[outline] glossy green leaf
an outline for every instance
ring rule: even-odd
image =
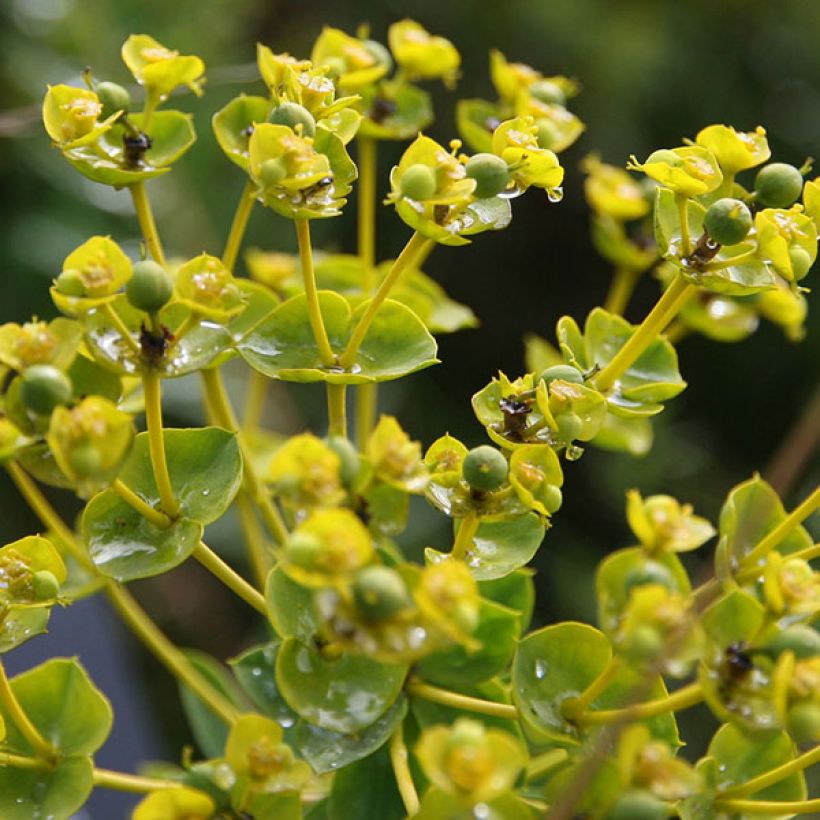
[[[0,654],[7,652],[25,642],[31,638],[46,632],[50,614],[50,608],[42,607],[33,608],[21,607],[12,607],[4,618],[0,627]]]
[[[339,771],[334,778],[327,810],[328,820],[364,820],[370,818],[381,820],[403,820],[406,816],[405,808],[398,790],[389,754],[386,748],[382,748],[369,756]]]
[[[230,160],[246,171],[249,163],[248,142],[254,124],[267,121],[272,104],[269,98],[241,95],[235,98],[213,116],[212,125],[215,136],[220,147]]]
[[[641,417],[626,418],[609,413],[605,419],[603,425],[591,443],[595,446],[607,450],[626,452],[635,457],[645,456],[651,449],[654,437],[652,425],[649,419]]]
[[[266,584],[265,594],[270,620],[277,634],[282,637],[292,637],[307,642],[316,634],[319,624],[318,613],[315,606],[313,591],[301,586],[291,579],[279,566],[270,571]]]
[[[249,365],[268,376],[288,381],[304,382],[325,381],[336,384],[353,384],[391,380],[437,363],[435,341],[418,318],[407,307],[388,299],[377,313],[360,348],[351,373],[333,368],[325,369],[322,365],[310,325],[306,296],[300,295],[288,300],[275,309],[269,320],[254,330],[239,346],[239,352]],[[331,347],[338,354],[342,352],[365,305],[360,305],[353,313],[344,297],[330,291],[321,291],[318,296]]]
[[[390,708],[399,696],[407,671],[405,666],[383,664],[363,656],[343,655],[336,659],[327,659],[317,650],[294,639],[286,639],[280,648],[276,663],[276,681],[279,689],[287,703],[306,720],[322,728],[344,733],[353,733],[369,727]]]
[[[180,518],[170,527],[160,530],[129,505],[114,490],[107,490],[92,498],[82,514],[81,531],[90,556],[100,571],[121,581],[127,581],[161,574],[178,565],[189,556],[201,540],[203,528],[200,523]]]
[[[533,513],[526,513],[507,520],[482,522],[473,540],[473,546],[468,550],[466,560],[476,581],[491,580],[504,577],[528,563],[535,554],[543,539],[545,529],[539,517]],[[445,554],[428,547],[425,551],[425,557],[428,563],[435,563],[445,558]]]
[[[63,151],[64,155],[75,168],[91,180],[117,188],[156,177],[170,170],[170,165],[190,148],[196,138],[192,115],[172,110],[157,111],[153,116],[150,129],[151,146],[145,153],[143,162],[136,168],[129,168],[124,160],[123,143],[126,128],[118,123],[103,135],[97,143]],[[142,121],[142,114],[129,114],[129,120],[139,128]],[[101,151],[96,150],[98,145]]]
[[[163,429],[163,436],[168,470],[175,495],[180,504],[181,517],[206,525],[218,520],[230,506],[240,486],[242,478],[242,458],[235,434],[217,427],[184,429]],[[136,436],[131,452],[118,478],[138,494],[150,505],[158,509],[161,505],[151,463],[148,434],[142,432]]]
[[[364,116],[359,129],[360,136],[373,138],[379,140],[406,140],[414,138],[419,132],[424,130],[433,120],[433,111],[431,99],[427,92],[415,86],[405,83],[383,82],[365,88],[360,91],[363,98],[361,106]]]
[[[79,355],[74,360],[67,373],[71,380],[75,401],[91,394],[101,396],[116,404],[122,396],[122,383],[119,377],[85,356]]]
[[[11,679],[11,687],[21,707],[42,736],[65,756],[94,754],[105,741],[111,729],[113,718],[111,707],[107,699],[95,686],[84,669],[76,659],[54,658]],[[7,730],[6,742],[11,750],[28,756],[33,751],[4,708],[0,707],[6,722]]]
[[[459,645],[433,653],[422,659],[416,666],[416,671],[424,680],[442,686],[470,684],[485,681],[502,672],[507,666],[514,652],[517,638],[520,632],[520,617],[513,609],[482,599],[479,611],[479,624],[471,636],[482,645],[480,649],[470,651]]]
[[[740,589],[734,589],[712,604],[703,614],[702,622],[708,637],[722,649],[734,644],[746,641],[756,634],[763,622],[765,615],[765,608],[754,596]]]
[[[520,627],[522,634],[528,627],[532,617],[535,601],[534,571],[527,569],[519,569],[502,578],[478,582],[478,586],[482,597],[513,610],[518,613],[520,621]]]
[[[293,726],[300,719],[283,698],[276,683],[275,672],[276,660],[281,642],[277,640],[248,650],[235,658],[229,661],[235,676],[245,692],[261,713],[274,719],[287,729]]]
[[[83,806],[93,790],[93,765],[91,759],[82,755],[64,758],[54,769],[43,771],[27,771],[8,766],[0,766],[0,816],[5,820],[69,820]]]
[[[46,443],[30,445],[19,452],[18,457],[20,465],[35,478],[46,485],[68,489],[74,487],[74,482],[66,476],[58,466],[50,449]]]
[[[392,536],[397,535],[405,529],[409,510],[409,496],[407,492],[388,484],[376,481],[363,493],[368,519],[368,526],[375,535]]]

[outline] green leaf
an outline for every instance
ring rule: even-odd
[[[471,636],[483,645],[479,649],[471,652],[459,645],[430,654],[417,664],[416,670],[423,679],[442,686],[470,684],[485,681],[502,672],[507,666],[514,652],[517,638],[520,632],[520,617],[515,611],[499,604],[482,599],[479,611],[479,624]]]
[[[654,226],[655,236],[659,251],[662,256],[675,258],[680,257],[682,250],[681,246],[682,234],[680,215],[676,199],[675,193],[668,188],[658,187],[655,194],[654,217]],[[690,237],[696,241],[703,231],[704,206],[693,199],[688,199],[686,204],[687,210],[687,220]]]
[[[291,727],[300,719],[283,698],[279,690],[275,676],[276,660],[281,643],[277,640],[260,646],[254,647],[229,661],[235,676],[245,692],[261,713],[274,719],[287,729]]]
[[[279,636],[297,638],[305,642],[309,641],[318,631],[319,619],[316,609],[312,590],[302,587],[290,578],[278,565],[270,573],[266,583],[265,596],[271,623]]]
[[[600,448],[613,451],[626,452],[633,456],[638,457],[646,455],[651,449],[654,437],[651,423],[648,418],[638,417],[627,418],[609,413],[606,417],[602,426],[591,443]]]
[[[113,718],[111,707],[107,699],[94,685],[77,659],[54,658],[11,679],[11,687],[21,707],[42,736],[65,756],[93,754],[104,743],[111,729]],[[7,730],[6,743],[11,750],[29,756],[33,751],[5,709],[0,707],[6,722]]]
[[[403,305],[388,299],[378,311],[359,350],[351,372],[323,368],[311,329],[306,296],[300,295],[289,299],[274,310],[268,321],[255,329],[238,347],[240,353],[250,366],[268,376],[288,381],[303,382],[325,381],[336,384],[355,384],[395,379],[437,363],[435,341],[415,314]],[[352,313],[346,299],[331,291],[319,291],[319,302],[331,346],[337,354],[341,353],[366,305],[362,304]]]
[[[18,455],[18,461],[23,468],[39,481],[50,486],[70,489],[74,487],[74,482],[66,476],[58,466],[50,449],[46,443],[34,444],[21,450]]]
[[[39,771],[29,771],[17,769],[11,766],[0,766],[0,816],[5,820],[69,820],[84,804],[93,790],[93,765],[91,760],[84,756],[65,757],[54,769]]]
[[[154,112],[150,129],[151,147],[145,153],[143,162],[135,169],[128,168],[124,160],[123,143],[126,128],[118,123],[103,135],[97,143],[63,151],[64,155],[75,168],[91,180],[117,188],[156,177],[170,170],[170,165],[190,148],[196,139],[192,115],[172,110]],[[143,114],[129,114],[129,121],[139,128],[143,118]],[[96,152],[97,145],[102,149],[101,153]]]
[[[492,580],[504,577],[528,563],[535,554],[543,539],[545,530],[540,518],[536,514],[529,512],[507,520],[482,522],[474,538],[474,544],[468,551],[467,562],[476,581]],[[431,548],[425,548],[425,558],[428,563],[436,563],[446,558],[445,554]]]
[[[294,639],[286,639],[282,644],[276,662],[276,681],[279,689],[288,704],[306,720],[322,728],[343,733],[353,733],[369,727],[391,707],[398,697],[407,673],[407,667],[383,664],[364,656],[343,655],[335,659],[326,659],[317,650]]]
[[[222,756],[228,735],[229,727],[221,716],[216,713],[186,685],[180,681],[179,686],[181,702],[191,731],[200,749],[206,757],[217,758]],[[184,654],[196,671],[233,705],[243,709],[244,705],[238,695],[235,683],[221,663],[206,653],[192,650],[185,650]]]
[[[565,720],[561,713],[562,704],[566,699],[580,695],[604,670],[612,657],[611,647],[605,635],[592,627],[581,623],[565,622],[536,631],[521,640],[513,662],[512,673],[513,700],[519,710],[523,727],[530,739],[539,744],[556,743],[563,745],[580,743],[584,735],[575,725]],[[647,701],[666,696],[666,689],[659,675],[647,680],[647,675],[621,667],[608,687],[591,704],[592,709],[607,710],[625,707],[637,694]],[[676,746],[679,742],[674,716],[666,714],[644,721],[654,736]]]
[[[163,429],[163,438],[171,485],[180,504],[182,517],[206,525],[218,520],[227,510],[237,493],[242,481],[242,458],[235,433],[216,427],[185,429]],[[151,462],[148,433],[141,433],[136,436],[131,452],[118,478],[156,509],[161,506]]]
[[[437,787],[432,787],[425,794],[422,800],[419,812],[413,816],[415,820],[471,820],[479,816],[483,820],[533,820],[533,812],[511,792],[497,797],[492,800],[472,805],[455,795],[450,794]]]
[[[381,140],[407,140],[413,138],[433,121],[433,109],[429,94],[418,87],[405,83],[399,83],[387,81],[369,86],[359,91],[363,98],[361,106],[365,116],[360,125],[359,136]]]
[[[756,634],[762,623],[765,616],[765,607],[752,595],[740,589],[734,589],[709,606],[703,615],[702,622],[707,636],[722,650],[731,645],[746,641]]]
[[[478,586],[482,597],[518,612],[520,622],[520,629],[522,633],[527,629],[531,621],[535,600],[534,571],[527,569],[519,569],[502,578],[478,582]]]
[[[272,105],[268,98],[242,95],[235,98],[213,116],[212,125],[215,136],[220,147],[230,160],[246,171],[249,163],[248,146],[251,130],[254,124],[267,121]]]
[[[302,820],[303,816],[301,798],[297,792],[284,792],[280,793],[258,794],[254,796],[250,803],[251,816],[256,820]]]
[[[378,535],[389,536],[397,535],[405,529],[409,510],[409,493],[383,482],[376,481],[363,493],[368,519],[368,526],[373,533]]]
[[[120,581],[127,581],[161,574],[178,565],[189,556],[201,540],[203,529],[201,524],[185,519],[178,519],[168,528],[158,529],[111,490],[107,490],[92,498],[82,514],[81,531],[90,556],[100,571]]]
[[[5,653],[27,641],[31,638],[46,632],[50,614],[50,608],[44,607],[31,608],[25,607],[11,607],[0,625],[0,654]]]
[[[459,133],[469,147],[475,152],[492,152],[492,134],[495,128],[505,117],[499,106],[481,99],[467,99],[458,101],[456,108],[456,122]]]
[[[78,355],[67,372],[72,382],[74,399],[78,400],[89,395],[101,396],[116,404],[122,396],[122,384],[120,378],[85,356]]]
[[[399,793],[389,754],[386,748],[381,748],[370,756],[342,769],[334,778],[327,813],[328,820],[364,820],[370,818],[381,820],[403,820],[407,814]]]

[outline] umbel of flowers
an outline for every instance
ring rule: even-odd
[[[758,475],[730,490],[716,524],[670,496],[628,493],[626,516],[636,542],[609,553],[596,570],[597,627],[568,621],[530,630],[535,591],[530,563],[563,502],[564,473],[589,444],[638,453],[652,448],[650,419],[685,388],[672,341],[690,327],[722,340],[739,339],[764,315],[798,338],[806,303],[802,284],[817,256],[820,180],[803,180],[809,169],[771,161],[764,132],[712,125],[684,144],[629,162],[645,181],[590,156],[585,162],[595,245],[617,268],[607,307],[558,321],[556,346],[531,338],[526,374],[495,377],[471,398],[485,440],[473,448],[446,433],[422,447],[393,416],[378,416],[376,384],[437,364],[435,335],[475,325],[475,317],[420,270],[435,245],[457,246],[510,223],[513,199],[534,187],[558,202],[564,175],[558,156],[584,129],[566,107],[578,83],[490,54],[497,101],[465,100],[457,108],[462,139],[443,145],[426,134],[433,111],[421,81],[456,82],[461,58],[452,43],[407,19],[390,26],[387,48],[365,31],[322,30],[308,60],[257,47],[265,95],[238,97],[213,116],[216,140],[246,179],[222,254],[166,256],[145,188],[195,141],[191,117],[162,107],[179,86],[201,94],[205,65],[138,34],[123,45],[123,60],[145,93],[139,105],[121,85],[85,74],[87,88],[52,86],[43,101],[44,126],[58,149],[85,177],[130,191],[144,240],[143,258],[130,259],[112,236],[93,236],[56,264],[51,294],[61,318],[0,326],[0,460],[42,523],[42,532],[0,548],[0,653],[44,632],[52,610],[100,592],[179,682],[198,749],[146,776],[101,770],[93,760],[112,727],[112,709],[77,659],[55,658],[10,680],[0,662],[0,816],[69,818],[97,786],[142,793],[135,820],[328,818],[585,817],[601,820],[783,816],[820,811],[802,772],[820,759],[820,641],[813,624],[820,607],[820,577],[810,563],[819,553],[803,523],[820,505],[817,488],[790,511]],[[126,590],[128,582],[165,573],[193,557],[263,618],[271,638],[230,660],[186,655],[169,640]],[[268,380],[325,383],[329,430],[283,438],[263,429],[261,412]],[[379,262],[374,255],[377,143],[410,140],[391,172],[385,200],[413,232],[396,259]],[[235,275],[246,226],[256,203],[294,222],[299,258],[273,250],[248,250],[249,279]],[[168,429],[162,419],[163,381],[199,372],[208,426]],[[313,255],[310,221],[340,215],[357,181],[358,253]],[[426,547],[421,561],[410,560],[396,539],[410,524],[414,497],[451,519],[453,537]],[[703,756],[686,762],[675,713],[704,701],[720,723]],[[237,572],[203,541],[204,531],[234,504],[241,522],[247,558]],[[639,326],[621,317],[639,275],[654,267],[666,289]],[[220,368],[231,359],[248,366],[249,399],[240,425]],[[695,588],[680,558],[716,537],[714,578]],[[58,516],[39,485],[71,491],[83,505],[75,527]],[[346,391],[355,391],[356,436],[348,437]]]

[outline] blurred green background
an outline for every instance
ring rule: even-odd
[[[501,368],[511,377],[523,372],[523,335],[532,331],[551,338],[557,318],[567,312],[580,319],[605,296],[610,270],[591,248],[578,163],[592,149],[614,165],[693,135],[705,125],[721,121],[745,130],[764,124],[776,159],[797,164],[820,149],[820,4],[815,0],[468,0],[399,2],[234,0],[5,0],[0,9],[0,218],[4,282],[0,322],[55,315],[46,289],[66,254],[92,234],[110,234],[136,255],[139,239],[129,196],[83,180],[52,148],[39,122],[39,105],[47,83],[79,83],[79,72],[89,64],[98,78],[128,81],[118,50],[129,33],[151,33],[167,46],[204,57],[209,75],[205,98],[181,97],[178,107],[194,112],[200,141],[169,175],[149,185],[163,237],[170,254],[219,253],[243,182],[240,172],[222,156],[210,131],[209,116],[239,92],[261,90],[254,63],[256,41],[305,57],[324,23],[351,31],[367,21],[375,38],[384,40],[389,23],[408,15],[455,42],[463,54],[463,76],[455,93],[432,87],[438,116],[430,134],[443,142],[455,135],[454,103],[460,96],[492,98],[486,60],[490,47],[544,71],[578,77],[584,90],[570,105],[588,126],[580,141],[561,156],[567,171],[564,202],[555,206],[537,192],[515,201],[513,224],[501,235],[484,234],[466,248],[438,248],[425,268],[456,298],[473,306],[482,328],[439,339],[442,365],[382,389],[383,409],[396,413],[410,433],[427,445],[446,430],[476,445],[483,433],[472,416],[468,398]],[[795,346],[767,323],[747,342],[725,346],[692,335],[680,345],[681,371],[691,385],[658,420],[654,450],[641,460],[592,450],[566,471],[565,503],[537,558],[540,621],[594,617],[593,571],[599,556],[630,542],[623,515],[625,488],[674,494],[714,520],[727,489],[756,470],[764,472],[816,389],[820,372],[820,303],[813,294],[806,339]],[[86,630],[78,616],[57,612],[49,639],[13,654],[9,663],[21,668],[50,653],[80,654],[104,688],[109,680],[122,721],[103,764],[133,768],[140,756],[177,755],[180,743],[189,740],[168,678],[112,625],[106,636]],[[139,596],[178,642],[226,657],[260,636],[249,630],[250,618],[197,568],[187,566],[159,579],[136,585]],[[324,399],[315,388],[277,389],[271,393],[267,418],[278,431],[322,430]],[[296,248],[290,223],[258,208],[252,218],[246,246],[290,251]],[[344,216],[315,227],[315,245],[330,250],[355,251],[355,194]],[[168,419],[173,424],[200,423],[198,384],[185,379],[169,386]],[[10,485],[1,485],[3,543],[37,529]],[[409,231],[389,208],[378,213],[378,249],[381,258],[397,254]],[[445,521],[422,507],[410,543],[445,542]],[[792,505],[817,482],[820,471],[816,457],[787,490]],[[657,295],[656,283],[643,281],[627,314],[637,322]],[[229,519],[208,536],[226,554],[238,553],[236,531]],[[387,191],[386,174],[403,149],[391,143],[380,150],[381,194]],[[116,816],[121,804],[96,802],[90,817]],[[148,676],[151,694],[140,696],[133,683]],[[78,509],[70,499],[54,496],[68,516]],[[230,372],[234,394],[241,389],[242,369]],[[694,559],[694,574],[708,571]],[[84,616],[97,624],[98,609]]]

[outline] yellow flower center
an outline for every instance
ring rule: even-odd
[[[459,789],[466,792],[473,792],[480,788],[488,779],[492,775],[494,764],[491,754],[485,745],[464,744],[458,746],[448,753],[445,763],[445,769],[448,776]]]
[[[251,776],[255,779],[264,780],[285,770],[290,765],[292,754],[286,746],[273,742],[268,736],[264,736],[250,746],[247,753],[247,759]]]
[[[22,364],[26,366],[47,361],[52,355],[56,346],[56,339],[50,331],[44,322],[24,324],[13,343],[13,353],[20,359]]]

